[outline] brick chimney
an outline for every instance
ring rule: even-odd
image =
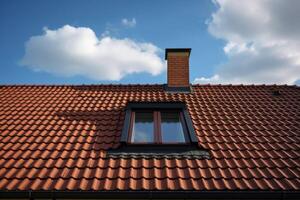
[[[191,50],[190,48],[167,48],[165,51],[165,58],[167,61],[167,90],[174,91],[190,91],[189,72],[189,58]]]

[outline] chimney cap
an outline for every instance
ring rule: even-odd
[[[188,57],[190,55],[191,49],[192,48],[166,48],[165,51],[165,60],[167,60],[167,54],[170,53],[175,52],[179,52],[180,53],[181,52],[186,53],[184,52],[188,53]]]

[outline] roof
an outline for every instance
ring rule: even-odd
[[[78,191],[149,190],[154,191],[177,190],[200,191],[233,190],[300,190],[300,88],[296,86],[260,85],[239,86],[225,85],[193,85],[193,93],[168,93],[163,90],[163,85],[94,85],[72,86],[0,86],[0,191],[39,191],[43,190]],[[174,158],[156,157],[150,158],[106,157],[106,150],[117,149],[120,145],[121,132],[123,126],[126,106],[128,102],[175,102],[185,102],[199,141],[198,145],[210,152],[210,158]]]

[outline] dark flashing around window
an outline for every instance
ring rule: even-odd
[[[183,158],[190,159],[209,159],[210,157],[209,153],[208,151],[203,149],[199,149],[199,147],[194,144],[195,145],[125,145],[118,149],[114,149],[108,150],[106,156],[110,158],[164,158],[171,159],[175,158],[179,159]]]
[[[163,87],[166,92],[175,93],[190,93],[194,90],[192,90],[192,86],[191,85],[187,87],[170,87],[166,84],[164,84]]]
[[[137,109],[179,109],[182,111],[187,127],[188,133],[190,138],[190,142],[193,144],[198,144],[198,139],[196,136],[192,121],[187,110],[186,105],[185,103],[179,102],[161,102],[157,103],[153,102],[145,103],[136,102],[132,102],[127,105],[126,109],[124,125],[122,130],[121,143],[126,144],[128,140],[129,134],[130,121],[132,110]]]

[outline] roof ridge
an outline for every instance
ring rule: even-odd
[[[0,84],[0,87],[124,87],[149,86],[162,86],[165,84],[125,84],[119,83],[121,84]],[[193,87],[296,87],[300,87],[300,86],[293,84],[294,85],[284,84],[192,84]]]
[[[192,86],[198,86],[196,87],[201,86],[199,87],[203,86],[207,86],[216,87],[220,86],[225,87],[273,87],[271,86],[276,87],[299,87],[298,85],[292,84],[294,85],[284,84],[192,84]]]
[[[3,84],[1,85],[0,83],[0,87],[128,87],[145,86],[163,86],[163,84]]]

